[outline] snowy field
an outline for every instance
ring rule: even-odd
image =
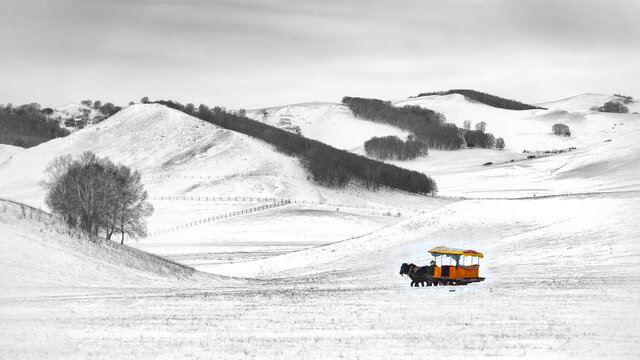
[[[638,194],[621,196],[598,196],[529,200],[479,200],[459,202],[363,238],[225,269],[235,275],[261,275],[261,280],[194,279],[192,275],[177,282],[172,274],[147,275],[111,264],[107,266],[85,260],[84,249],[64,247],[64,257],[51,257],[49,247],[77,240],[52,239],[47,231],[32,233],[39,225],[2,214],[2,232],[12,234],[3,243],[3,264],[20,249],[25,248],[42,265],[16,264],[8,275],[3,268],[2,288],[18,290],[0,300],[0,344],[6,358],[56,358],[217,357],[232,358],[255,357],[358,358],[380,357],[391,358],[423,356],[426,348],[436,358],[500,357],[629,358],[637,356],[635,345],[640,339],[640,297],[637,212]],[[426,249],[444,243],[456,246],[472,246],[486,252],[481,267],[487,282],[463,287],[433,287],[414,289],[397,272],[402,261],[426,262]],[[441,344],[457,343],[456,352]],[[131,263],[130,255],[120,257],[121,263]],[[87,273],[86,267],[99,269]],[[21,279],[35,279],[33,284]]]
[[[298,160],[276,152],[268,145],[157,105],[134,105],[99,124],[30,149],[8,149],[0,167],[0,197],[44,208],[43,169],[54,156],[91,150],[140,170],[156,211],[148,224],[152,232],[286,200],[287,204],[182,228],[118,246],[112,243],[91,243],[68,234],[53,220],[0,200],[0,309],[0,358],[417,358],[637,358],[640,339],[640,239],[639,116],[597,113],[588,109],[608,101],[609,96],[588,94],[545,104],[550,110],[511,111],[492,108],[451,95],[409,99],[396,102],[432,107],[460,126],[465,119],[487,122],[487,130],[506,139],[506,150],[431,151],[429,156],[396,164],[433,175],[440,189],[440,197],[423,197],[385,189],[373,193],[355,184],[343,189],[329,189],[310,182]],[[409,288],[409,280],[397,274],[403,261],[424,265],[432,258],[426,251],[440,244],[483,251],[480,272],[487,281],[462,287]],[[351,117],[341,105],[317,103],[269,109],[264,121],[286,126],[286,119],[320,140],[331,137],[331,128],[375,136],[399,134],[396,128],[373,127],[370,134],[359,130],[373,124]],[[527,160],[521,149],[540,150],[573,147],[577,150]],[[569,121],[574,137],[564,138],[549,134],[552,123]],[[362,139],[337,136],[336,146],[357,152]]]

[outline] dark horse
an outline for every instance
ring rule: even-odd
[[[400,269],[400,275],[407,275],[412,279],[411,286],[413,287],[417,287],[420,285],[425,286],[425,281],[429,287],[431,284],[431,280],[427,279],[426,276],[432,275],[431,271],[431,267],[427,266],[418,266],[412,263],[411,264],[403,263]]]

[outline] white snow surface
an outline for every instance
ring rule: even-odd
[[[24,150],[24,148],[16,146],[4,144],[0,144],[0,163],[2,163],[10,158],[17,153],[23,150]]]
[[[157,105],[135,105],[96,126],[18,153],[0,165],[0,196],[42,207],[44,193],[39,185],[45,165],[56,156],[90,150],[141,170],[157,213],[150,220],[150,231],[180,226],[186,222],[290,199],[291,203],[179,229],[128,244],[195,267],[196,271],[154,257],[150,267],[139,250],[89,242],[60,232],[60,228],[22,213],[20,207],[0,202],[0,284],[0,357],[13,358],[301,358],[578,358],[637,358],[640,335],[640,274],[639,223],[640,118],[633,114],[604,114],[588,110],[605,98],[559,102],[548,110],[512,111],[493,108],[451,95],[409,99],[395,103],[421,105],[444,113],[450,122],[486,121],[488,131],[505,138],[507,150],[468,149],[457,151],[433,151],[426,157],[396,164],[433,174],[444,197],[431,198],[387,190],[372,192],[353,184],[344,189],[328,189],[310,182],[296,159],[276,153],[269,145]],[[432,258],[426,251],[438,245],[475,249],[485,254],[479,271],[486,281],[468,286],[411,288],[408,280],[397,274],[402,263],[426,264]],[[521,149],[540,150],[562,149],[572,146],[577,150],[526,160]],[[340,125],[315,115],[316,136],[331,137],[331,129]],[[554,122],[568,123],[573,133],[570,139],[549,134]],[[295,111],[305,116],[337,105],[305,104]],[[354,149],[353,143],[340,139],[345,149]],[[354,131],[367,124],[347,125]],[[340,126],[352,122],[345,114]]]
[[[361,238],[217,269],[238,276],[259,276],[265,280],[209,279],[203,275],[177,276],[142,271],[127,265],[127,254],[107,256],[96,245],[58,235],[27,219],[21,219],[19,209],[0,215],[0,227],[3,233],[1,284],[6,291],[0,301],[0,342],[3,356],[10,358],[37,358],[42,356],[72,358],[172,357],[188,354],[193,357],[326,358],[397,358],[422,356],[427,347],[432,357],[461,358],[514,358],[630,358],[638,355],[634,344],[640,340],[639,253],[635,241],[640,235],[637,219],[639,194],[574,196],[532,200],[469,200],[450,205]],[[410,288],[406,279],[397,274],[401,262],[424,263],[430,259],[425,250],[441,244],[482,250],[481,271],[487,281],[462,287]],[[441,347],[454,336],[459,347]]]

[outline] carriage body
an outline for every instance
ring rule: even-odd
[[[443,265],[435,268],[433,278],[449,278],[453,279],[458,278],[479,278],[479,265],[466,266],[462,265],[457,266],[451,265]]]
[[[441,264],[435,268],[431,281],[438,280],[440,284],[457,285],[465,285],[469,283],[482,281],[485,279],[479,276],[479,270],[480,268],[479,259],[484,257],[483,253],[473,250],[465,250],[443,246],[438,246],[428,251],[437,259],[439,258]],[[448,256],[450,263],[455,261],[455,265],[443,265],[443,259]],[[465,259],[469,259],[470,264],[466,266]],[[476,264],[473,264],[475,258]]]

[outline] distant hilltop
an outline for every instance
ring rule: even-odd
[[[504,98],[470,89],[453,89],[451,90],[435,92],[420,93],[417,97],[436,95],[442,95],[459,94],[464,96],[470,100],[482,103],[493,107],[511,110],[527,110],[540,109],[544,110],[547,108],[538,107],[513,100]]]

